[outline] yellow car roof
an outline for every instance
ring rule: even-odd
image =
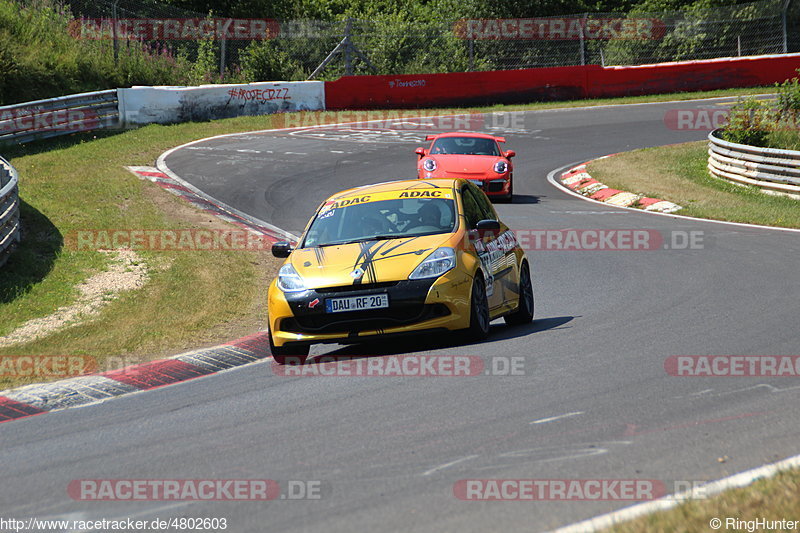
[[[436,179],[417,179],[393,181],[367,185],[354,188],[338,192],[327,199],[326,203],[339,199],[354,196],[362,196],[366,194],[370,194],[401,191],[410,191],[416,189],[426,189],[439,188],[452,191],[462,179],[456,179],[438,178]]]

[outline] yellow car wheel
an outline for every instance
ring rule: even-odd
[[[490,320],[488,302],[484,278],[482,273],[478,271],[475,276],[473,282],[471,295],[470,316],[470,325],[467,331],[468,336],[471,340],[478,341],[482,340],[488,337],[490,326]]]
[[[533,291],[529,267],[527,262],[523,262],[520,272],[519,287],[519,304],[517,309],[511,314],[505,316],[504,319],[507,325],[519,325],[529,323],[533,320],[534,308],[534,300]]]

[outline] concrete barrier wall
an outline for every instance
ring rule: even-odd
[[[228,118],[245,115],[259,115],[290,111],[321,110],[325,108],[324,82],[313,81],[309,82],[271,82],[229,85],[207,85],[196,87],[136,87],[118,90],[121,123],[127,127],[155,123],[163,124]]]
[[[666,63],[650,65],[593,69],[588,75],[587,96],[591,98],[640,95],[677,92],[702,91],[732,88],[770,85],[798,76],[796,69],[800,68],[800,54],[759,56]]]
[[[559,100],[583,98],[586,93],[588,67],[554,67],[550,68],[454,73],[387,76],[348,76],[325,84],[326,110],[357,109],[413,108],[485,105],[499,103],[525,103],[538,100]]]

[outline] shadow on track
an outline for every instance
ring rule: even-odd
[[[542,198],[546,198],[546,196],[527,195],[521,194],[514,194],[513,200],[512,204],[536,204],[540,203]]]
[[[490,335],[487,341],[472,343],[463,341],[458,332],[430,334],[422,334],[413,336],[392,338],[391,341],[375,341],[345,346],[324,354],[324,356],[346,356],[357,358],[376,356],[405,354],[460,347],[467,347],[471,350],[479,349],[494,341],[503,340],[526,336],[534,333],[559,328],[573,320],[574,316],[562,316],[536,319],[531,324],[516,326],[508,326],[501,324],[492,325]],[[316,364],[312,357],[306,364]]]

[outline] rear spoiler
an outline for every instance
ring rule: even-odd
[[[437,136],[438,135],[433,135],[429,134],[428,136],[427,134],[425,140],[428,141],[434,140]],[[506,139],[503,137],[494,137],[497,142],[505,143]]]

